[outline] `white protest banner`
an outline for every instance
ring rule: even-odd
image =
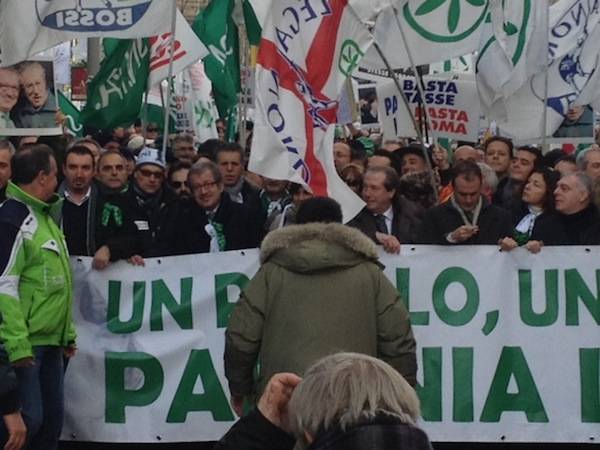
[[[403,5],[395,10],[391,7],[384,9],[375,21],[374,38],[393,69],[411,67],[407,46],[416,66],[442,61],[477,51],[483,24],[489,12],[487,0],[450,1],[446,0],[431,1],[427,0],[407,0]],[[371,47],[358,66],[370,70],[385,70],[386,67],[375,49]],[[397,22],[399,22],[406,39],[402,39],[402,34]]]
[[[303,185],[315,195],[332,197],[341,204],[345,222],[350,220],[363,208],[364,202],[338,177],[333,158],[333,143],[339,95],[345,80],[353,72],[362,56],[372,41],[367,27],[361,23],[345,0],[316,2],[312,7],[300,7],[294,0],[274,2],[263,30],[256,71],[256,115],[249,167],[251,171],[271,178],[288,180]]]
[[[422,402],[423,427],[433,441],[468,442],[503,442],[594,443],[600,439],[600,247],[546,247],[537,256],[520,249],[500,254],[495,246],[450,247],[404,246],[401,256],[380,255],[387,276],[399,291],[410,312],[417,345],[419,394]],[[146,260],[145,269],[120,262],[101,272],[91,270],[91,258],[73,260],[75,287],[74,316],[78,332],[78,354],[69,364],[65,382],[66,417],[62,435],[66,440],[114,442],[166,442],[218,440],[234,422],[222,362],[227,317],[244,286],[259,268],[257,250],[245,251]]]
[[[425,90],[424,90],[427,112],[435,137],[466,141],[478,141],[480,112],[476,84],[474,80],[465,79],[461,80],[423,76]],[[395,139],[399,137],[415,137],[416,133],[411,121],[411,113],[418,120],[424,116],[420,111],[422,103],[414,77],[401,77],[400,83],[410,105],[411,112],[407,109],[395,84],[392,80],[378,83],[377,92],[379,115],[379,120],[382,125],[385,139]]]
[[[58,135],[62,134],[62,127],[57,124],[59,105],[55,80],[54,63],[52,58],[45,58],[25,61],[15,66],[0,68],[0,136],[27,136]]]
[[[175,50],[173,60],[173,65],[172,74],[176,75],[181,72],[187,67],[196,62],[208,54],[208,50],[193,31],[184,17],[181,12],[177,11],[175,34]],[[149,86],[153,86],[169,76],[169,66],[171,51],[171,33],[170,32],[149,38],[150,50],[150,71],[148,79]]]
[[[174,0],[121,0],[116,2],[107,0],[20,0],[0,2],[0,66],[8,66],[21,62],[38,53],[70,39],[81,39],[91,37],[113,37],[122,39],[155,36],[170,31]]]

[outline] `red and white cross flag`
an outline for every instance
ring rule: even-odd
[[[177,13],[175,31],[175,36],[173,64],[173,75],[180,73],[187,67],[197,62],[208,54],[208,50],[191,28],[184,17],[178,10]],[[155,36],[149,38],[150,50],[150,69],[148,79],[149,86],[153,86],[168,77],[170,57],[171,53],[171,31],[163,34]]]
[[[364,203],[339,177],[335,169],[333,157],[333,141],[339,97],[344,81],[356,68],[359,60],[372,42],[371,35],[348,4],[348,0],[307,0],[300,3],[294,0],[285,0],[272,3],[262,35],[256,70],[256,106],[255,123],[249,169],[267,177],[288,180],[305,185],[314,195],[332,197],[341,204],[345,223],[363,209]]]

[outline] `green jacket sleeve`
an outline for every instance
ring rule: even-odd
[[[246,287],[232,312],[226,332],[225,351],[224,359],[225,373],[229,383],[230,390],[233,395],[248,395],[252,393],[254,384],[253,375],[261,345],[268,292],[267,279],[265,266],[264,265]]]
[[[393,367],[414,387],[416,383],[417,364],[416,359],[416,344],[412,330],[408,311],[401,300],[397,291],[380,270],[379,275],[379,287],[377,295],[377,346],[378,356]]]
[[[23,315],[19,298],[19,288],[20,276],[25,263],[25,258],[22,233],[16,226],[5,222],[0,222],[0,313],[4,319],[0,326],[0,340],[3,342],[11,362],[27,357],[33,356],[28,330]]]

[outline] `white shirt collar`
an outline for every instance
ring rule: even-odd
[[[393,220],[393,209],[391,205],[383,214],[386,220],[386,223],[390,224]]]
[[[74,201],[68,189],[65,189],[64,194],[65,199],[74,204],[78,206],[80,206],[84,204],[90,197],[91,193],[91,186],[89,186],[87,191],[84,197],[78,202]]]

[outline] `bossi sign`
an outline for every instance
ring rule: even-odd
[[[50,0],[36,0],[36,13],[40,23],[44,26],[53,29],[63,31],[123,31],[133,26],[143,18],[152,4],[152,0],[74,0],[70,2]]]
[[[416,137],[416,131],[412,125],[411,114],[419,121],[425,120],[422,108],[426,108],[430,129],[436,138],[443,138],[473,141],[477,140],[479,127],[480,110],[476,84],[474,80],[457,80],[446,78],[423,77],[423,99],[419,92],[417,82],[414,77],[403,77],[399,81],[410,107],[410,112],[406,106],[402,97],[393,81],[388,81],[378,84],[377,90],[379,117],[383,130],[385,139],[394,139],[398,137]]]

